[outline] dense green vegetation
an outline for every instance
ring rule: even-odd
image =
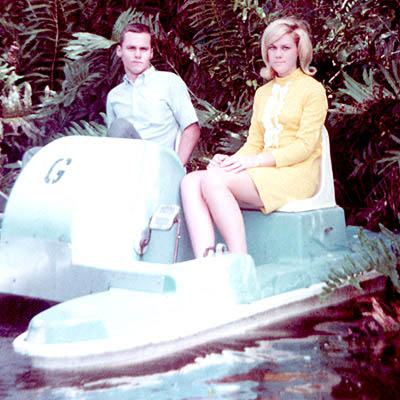
[[[107,92],[120,81],[123,72],[115,50],[121,29],[127,22],[138,21],[150,24],[157,35],[155,64],[157,68],[175,71],[187,82],[200,117],[202,126],[202,138],[190,168],[198,168],[216,151],[233,152],[245,139],[250,120],[252,101],[255,90],[263,82],[259,75],[262,62],[259,45],[260,36],[266,24],[280,16],[293,15],[306,19],[311,26],[315,45],[314,65],[318,68],[317,78],[327,87],[330,104],[330,112],[326,123],[330,134],[336,187],[337,202],[345,209],[348,223],[377,229],[379,222],[392,229],[399,229],[400,186],[399,173],[400,146],[400,0],[192,0],[98,0],[15,0],[0,3],[0,33],[2,40],[0,51],[0,189],[8,192],[18,172],[21,156],[28,147],[44,144],[61,135],[81,134],[105,135],[104,111]]]

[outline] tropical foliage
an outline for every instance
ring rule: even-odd
[[[371,233],[367,233],[361,228],[358,236],[359,240],[359,245],[354,249],[355,255],[345,257],[346,261],[341,269],[336,267],[331,270],[322,292],[321,297],[323,299],[339,288],[350,284],[357,289],[362,291],[359,281],[360,276],[367,272],[376,271],[388,278],[393,286],[394,290],[400,294],[400,280],[399,276],[400,268],[400,237],[382,225],[380,225],[382,235],[378,236]]]
[[[120,61],[115,52],[122,26],[131,21],[145,22],[151,26],[156,35],[154,64],[157,68],[172,71],[180,75],[188,85],[202,125],[202,138],[190,168],[201,167],[215,151],[233,152],[246,139],[255,89],[263,83],[259,73],[262,63],[259,46],[260,36],[266,24],[280,16],[294,15],[309,21],[315,40],[314,64],[318,70],[317,78],[323,82],[328,91],[331,108],[327,123],[330,134],[338,203],[346,210],[348,221],[375,229],[380,221],[393,229],[398,229],[399,195],[400,120],[399,77],[400,60],[399,0],[176,0],[16,0],[0,4],[0,32],[2,39],[0,50],[0,151],[0,189],[7,192],[16,176],[22,155],[27,148],[44,144],[61,135],[83,134],[105,135],[104,107],[107,92],[119,82],[123,73]]]

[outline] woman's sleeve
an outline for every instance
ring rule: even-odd
[[[254,99],[253,110],[252,115],[251,122],[247,139],[245,143],[236,153],[237,154],[249,155],[256,154],[262,152],[264,145],[264,133],[265,129],[259,117],[259,110],[261,106],[260,92],[256,91]]]
[[[286,146],[270,150],[275,159],[277,167],[284,167],[299,163],[307,159],[314,151],[319,142],[320,134],[323,125],[327,114],[328,105],[326,96],[326,92],[322,84],[318,83],[311,91],[304,96],[304,102],[298,130],[296,134],[296,139],[290,144]]]

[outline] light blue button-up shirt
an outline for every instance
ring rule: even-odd
[[[143,139],[150,140],[166,146],[177,151],[181,134],[185,128],[199,121],[191,101],[186,85],[182,79],[174,73],[163,71],[157,71],[153,66],[138,76],[134,83],[125,76],[122,83],[111,90],[108,95],[106,108],[108,129],[115,118],[123,118],[130,121]]]

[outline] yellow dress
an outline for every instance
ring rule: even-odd
[[[297,69],[287,77],[281,78],[277,77],[258,89],[255,94],[251,124],[247,141],[236,154],[257,154],[263,152],[272,152],[276,162],[276,167],[262,167],[252,168],[247,170],[254,182],[264,205],[261,210],[265,213],[269,213],[294,200],[312,197],[318,187],[321,150],[321,130],[327,114],[328,107],[325,89],[322,84],[310,76],[303,73],[301,69]]]

